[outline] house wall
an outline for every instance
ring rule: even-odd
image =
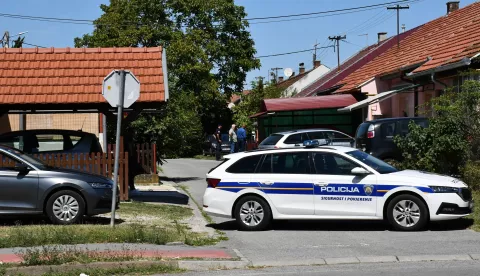
[[[329,72],[330,69],[324,65],[320,65],[320,66],[311,71],[303,77],[291,85],[284,91],[284,95],[287,97],[294,96],[292,95],[300,92],[308,86],[328,72]]]
[[[99,134],[99,122],[97,113],[90,113],[86,114],[26,114],[26,129],[48,129],[83,130],[81,131],[92,133],[98,136]],[[19,114],[10,114],[0,117],[0,133],[3,133],[11,131],[16,131],[20,130],[19,125]]]

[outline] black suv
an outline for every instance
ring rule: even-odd
[[[423,127],[428,127],[428,119],[419,117],[403,117],[401,118],[388,118],[369,121],[362,123],[357,129],[355,137],[355,147],[385,161],[395,160],[396,161],[401,161],[402,157],[400,150],[397,147],[394,141],[394,137],[398,135],[405,136],[409,131],[409,126],[410,121],[414,121],[417,124]]]

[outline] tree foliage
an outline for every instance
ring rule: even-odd
[[[434,116],[429,119],[429,128],[423,128],[412,123],[409,125],[410,133],[405,137],[396,137],[395,141],[402,152],[404,159],[402,163],[402,167],[407,168],[424,170],[439,173],[453,175],[460,175],[468,162],[473,161],[477,161],[479,157],[480,133],[480,82],[474,81],[466,81],[458,92],[453,89],[448,90],[445,94],[434,99],[423,108],[434,110]]]
[[[245,95],[242,95],[242,100],[238,105],[233,107],[233,121],[238,125],[246,125],[248,129],[253,129],[252,120],[248,117],[261,111],[261,104],[263,99],[279,98],[282,93],[282,89],[278,88],[273,84],[269,85],[265,85],[262,78],[257,82],[252,82],[252,88],[249,94]]]
[[[208,132],[212,132],[217,123],[231,123],[231,113],[227,106],[228,100],[234,91],[242,91],[247,72],[260,66],[259,60],[254,58],[255,50],[253,41],[248,30],[248,23],[243,19],[246,15],[243,7],[235,5],[233,0],[110,0],[109,4],[100,6],[103,13],[94,23],[95,27],[92,33],[75,38],[75,47],[149,47],[164,46],[167,53],[170,95],[176,106],[164,109],[163,116],[143,115],[134,125],[136,129],[136,136],[144,136],[140,140],[152,139],[151,133],[160,130],[164,125],[160,121],[188,114],[193,110],[197,112],[194,122]],[[172,130],[162,131],[162,139],[172,140],[187,136],[197,128],[189,129],[190,125],[185,123],[180,129],[181,133]],[[182,154],[190,152],[189,147],[179,150]],[[192,97],[191,101],[185,100],[185,95]],[[163,136],[176,134],[169,138]]]

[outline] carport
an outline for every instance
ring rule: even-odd
[[[100,129],[99,133],[106,134],[106,118],[116,120],[115,109],[106,102],[102,95],[102,82],[105,76],[115,69],[127,69],[137,76],[141,84],[140,99],[129,108],[125,110],[123,127],[135,120],[141,112],[156,112],[168,99],[168,82],[164,76],[164,69],[166,65],[165,53],[161,47],[152,48],[11,48],[4,48],[0,50],[0,128],[9,130],[11,120],[16,118],[11,114],[18,114],[18,122],[20,131],[27,128],[27,114],[81,114],[94,113],[103,115],[98,117]],[[124,148],[127,152],[133,148],[129,135],[124,133]],[[99,135],[103,138],[102,145],[106,144],[105,135]]]

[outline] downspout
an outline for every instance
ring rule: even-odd
[[[435,73],[433,70],[431,73],[431,79],[434,84],[438,84],[443,86],[444,87],[443,91],[446,87],[447,89],[447,84],[444,83],[440,81],[435,78]]]

